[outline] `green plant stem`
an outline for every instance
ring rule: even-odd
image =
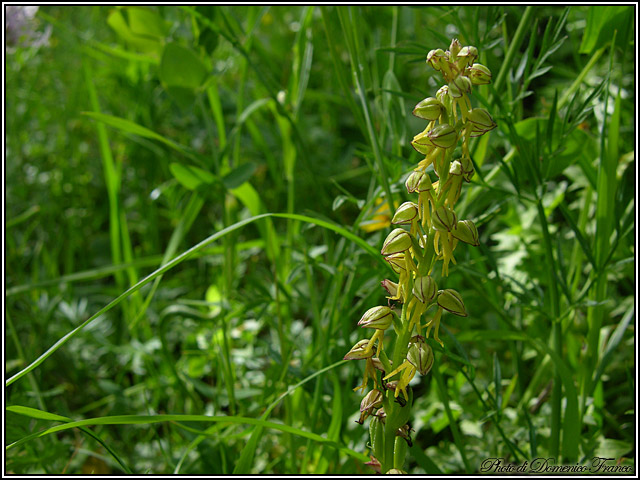
[[[606,273],[606,264],[610,251],[610,237],[612,233],[616,187],[616,167],[618,160],[618,152],[614,152],[617,144],[617,127],[619,120],[614,123],[613,118],[619,119],[619,105],[615,108],[611,127],[614,135],[607,145],[607,110],[609,99],[610,76],[613,69],[613,55],[615,51],[616,30],[614,31],[609,58],[609,74],[603,100],[604,108],[600,138],[600,161],[598,166],[596,210],[596,228],[594,254],[596,259],[597,269],[591,272],[591,278],[595,278],[595,287],[590,290],[590,299],[595,304],[587,311],[587,322],[588,326],[586,355],[584,360],[580,410],[581,418],[586,414],[587,400],[595,388],[592,378],[599,355],[600,333],[604,319],[604,308],[603,303],[607,297],[607,291],[608,281]]]
[[[495,90],[499,96],[505,80],[522,42],[529,29],[531,18],[533,14],[533,7],[531,6],[526,7],[526,8],[511,42],[494,84]]]
[[[99,122],[96,126],[101,156],[109,206],[109,226],[111,255],[113,264],[122,263],[122,256],[120,224],[119,205],[120,176],[113,157],[105,125]],[[99,101],[94,83],[90,62],[84,61],[82,65],[91,108],[97,113],[101,112]],[[115,270],[114,275],[117,287],[121,290],[126,287],[123,272]],[[116,343],[121,343],[123,332],[123,320],[119,316],[116,323]],[[130,316],[130,307],[126,303],[121,306],[126,317]]]
[[[549,234],[545,211],[541,198],[537,203],[538,215],[543,234],[546,262],[548,269],[548,289],[550,304],[550,310],[552,326],[553,344],[553,348],[558,357],[562,359],[563,344],[562,339],[562,324],[559,318],[559,310],[558,287],[556,277],[556,265],[553,253],[550,234]],[[562,380],[556,368],[554,377],[551,403],[552,407],[551,423],[550,454],[557,458],[560,452],[560,438],[562,414]]]
[[[384,405],[387,418],[384,433],[384,453],[382,459],[378,459],[381,463],[382,473],[386,473],[388,470],[393,468],[394,462],[394,451],[395,435],[397,427],[395,425],[395,415],[396,410],[394,402],[394,392],[388,389]],[[402,331],[398,334],[396,342],[394,344],[394,349],[392,357],[393,368],[397,368],[401,363],[406,353],[406,346],[408,339],[408,334],[409,319],[407,317],[407,305],[408,301],[404,301],[402,308],[400,322],[402,326]]]
[[[393,468],[394,460],[394,447],[395,439],[396,435],[394,430],[389,423],[385,426],[384,435],[384,457],[381,463],[381,473],[386,473],[389,469]]]
[[[17,355],[22,364],[25,362],[24,352],[14,325],[11,316],[9,309],[5,309],[5,316],[9,332],[14,343]],[[38,406],[42,411],[47,409],[42,395],[38,386],[38,383],[31,372],[28,376],[29,382],[37,400]]]
[[[449,403],[449,399],[447,389],[442,375],[439,369],[441,367],[437,356],[434,356],[434,363],[431,371],[436,381],[438,388],[438,392],[440,399],[444,406],[445,410],[454,439],[454,442],[459,451],[465,466],[466,473],[468,474],[474,472],[466,456],[464,448],[464,443],[457,424],[453,416]]]
[[[354,31],[358,31],[354,24],[357,20],[354,19],[350,8],[348,18],[345,18],[342,8],[338,8],[338,12],[343,29],[343,31],[351,60],[352,73],[354,78],[357,94],[363,110],[367,131],[378,169],[378,175],[388,200],[389,207],[392,211],[394,203],[393,197],[389,183],[389,176],[384,163],[371,117],[371,112],[365,94],[366,88],[362,73],[362,66],[364,62],[361,58],[361,52],[358,35],[351,36],[350,32]]]
[[[578,75],[575,80],[569,88],[565,90],[563,94],[558,102],[558,109],[561,109],[566,103],[569,99],[578,89],[583,82],[585,77],[589,72],[597,63],[600,58],[605,51],[608,46],[604,46],[596,51],[592,56],[589,61]]]

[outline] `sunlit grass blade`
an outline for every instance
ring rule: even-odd
[[[129,120],[122,118],[93,111],[95,112],[82,112],[82,114],[99,122],[101,122],[125,133],[131,134],[158,141],[187,156],[193,158],[192,152],[186,147],[182,146],[175,142],[149,129]]]
[[[217,422],[255,425],[310,439],[318,443],[327,445],[337,449],[342,453],[353,457],[361,461],[369,460],[365,455],[354,451],[334,441],[316,434],[310,433],[300,429],[277,423],[258,419],[236,416],[176,415],[166,414],[168,415],[151,415],[147,416],[135,415],[107,416],[70,422],[34,433],[6,446],[6,450],[10,450],[34,439],[55,433],[75,428],[96,425],[146,425],[164,422],[198,422],[202,423]],[[206,435],[203,430],[200,435]]]
[[[6,411],[15,413],[36,419],[63,422],[72,422],[72,419],[63,416],[25,406],[16,405],[6,406]],[[123,469],[126,473],[131,474],[133,473],[119,455],[105,442],[93,432],[89,429],[81,425],[79,429],[91,437],[103,446]]]

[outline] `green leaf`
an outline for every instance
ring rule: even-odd
[[[204,83],[208,73],[207,69],[197,54],[191,50],[176,43],[169,43],[164,48],[159,69],[159,74],[160,78],[164,84],[170,87],[180,87],[196,89]]]
[[[613,355],[621,341],[622,341],[626,330],[631,320],[635,318],[634,315],[635,311],[633,307],[631,307],[617,326],[607,343],[604,352],[596,370],[593,383],[593,389],[600,379],[606,368],[611,362],[613,359]]]
[[[152,415],[148,416],[136,415],[106,416],[71,422],[44,430],[27,436],[11,444],[7,445],[6,450],[10,450],[33,439],[38,438],[54,433],[80,427],[92,425],[146,425],[164,422],[201,422],[210,423],[215,422],[256,425],[299,436],[310,439],[315,442],[332,446],[340,451],[361,461],[368,461],[367,456],[352,450],[342,444],[328,439],[319,435],[286,425],[253,418],[234,416],[177,415]],[[203,430],[198,433],[208,435]]]
[[[614,30],[618,30],[619,37],[624,42],[628,38],[630,31],[631,21],[634,17],[634,6],[591,6],[588,13],[587,24],[578,53],[590,54],[595,50],[605,45],[611,40]]]
[[[249,162],[239,166],[224,176],[222,180],[226,188],[230,189],[234,189],[240,186],[246,182],[252,176],[258,166],[254,162]]]
[[[37,409],[29,407],[16,405],[6,407],[7,411],[37,419],[56,421],[67,422],[71,421],[70,418],[51,413]]]
[[[134,122],[122,118],[96,112],[82,112],[82,114],[98,121],[102,122],[123,132],[137,135],[143,137],[159,141],[180,152],[185,153],[186,149],[178,144],[158,134],[153,131]]]
[[[64,422],[71,422],[72,419],[33,408],[19,405],[13,405],[6,408],[7,411],[37,419]],[[83,426],[82,425],[79,429],[102,445],[122,467],[125,472],[131,474],[133,473],[126,464],[112,448],[99,437],[90,430]],[[34,433],[18,441],[21,442],[24,440],[34,438]]]
[[[388,70],[383,77],[383,92],[382,97],[384,110],[387,114],[391,125],[391,129],[394,134],[396,140],[400,145],[404,145],[406,136],[405,134],[406,116],[404,103],[401,97],[395,96],[390,92],[399,92],[402,90],[398,81],[392,70]]]
[[[493,360],[494,366],[493,371],[494,375],[495,401],[495,407],[497,411],[498,415],[500,415],[502,406],[502,382],[501,369],[498,357],[497,352],[494,352],[494,356]]]
[[[333,387],[333,395],[331,421],[327,431],[327,438],[334,441],[339,441],[339,437],[342,425],[343,415],[342,386],[337,374],[332,375]],[[321,455],[318,461],[318,465],[313,473],[317,474],[326,474],[330,464],[328,456],[324,449],[318,453]]]
[[[178,86],[166,86],[166,90],[168,94],[176,103],[181,109],[187,111],[192,107],[196,100],[195,90],[191,88]]]
[[[442,475],[443,473],[434,461],[426,455],[421,447],[415,442],[410,448],[410,452],[419,466],[424,469],[427,474],[432,475]]]
[[[180,184],[189,190],[194,190],[205,184],[209,185],[216,181],[216,177],[211,173],[195,166],[179,164],[174,162],[169,167],[172,174]]]
[[[263,206],[259,194],[250,183],[245,182],[245,183],[238,187],[230,189],[230,191],[249,211],[253,216],[260,215],[263,211]]]
[[[107,23],[116,33],[119,36],[130,45],[139,50],[145,52],[158,52],[161,47],[160,41],[155,37],[147,35],[141,35],[132,31],[129,24],[122,13],[124,9],[114,9],[109,15],[107,19]],[[138,27],[138,20],[135,13],[134,14],[137,29]],[[130,7],[134,9],[139,7]]]
[[[168,24],[161,18],[157,12],[149,8],[136,6],[131,7],[127,7],[126,10],[129,22],[129,27],[132,34],[152,38],[162,39],[168,34]]]
[[[633,444],[627,441],[615,439],[604,438],[600,442],[595,454],[598,457],[606,459],[618,459],[630,453],[633,448]],[[614,465],[613,460],[607,464]]]
[[[218,44],[219,34],[208,28],[204,28],[200,33],[198,40],[198,44],[204,47],[205,51],[210,55],[214,52]]]
[[[524,147],[531,151],[535,151],[536,131],[545,132],[546,135],[538,137],[538,140],[551,137],[557,140],[558,145],[553,145],[554,151],[548,157],[548,164],[543,165],[543,171],[546,178],[553,178],[560,174],[569,166],[575,163],[578,163],[580,158],[586,155],[590,155],[596,148],[595,141],[585,131],[578,129],[574,129],[563,139],[560,122],[553,122],[552,130],[548,131],[548,118],[531,117],[519,122],[514,125],[516,131]]]

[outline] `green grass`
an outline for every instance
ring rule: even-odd
[[[635,127],[633,7],[476,6],[414,7],[397,6],[69,7],[39,7],[36,29],[52,28],[48,46],[12,46],[6,56],[6,107],[5,472],[19,474],[101,473],[126,474],[370,474],[368,421],[358,426],[362,364],[341,359],[361,336],[356,324],[365,309],[386,302],[380,280],[395,277],[378,252],[391,226],[371,231],[359,226],[372,220],[381,201],[408,201],[404,180],[420,158],[409,142],[425,125],[410,114],[417,101],[434,95],[442,80],[424,62],[428,50],[448,47],[453,36],[481,51],[479,60],[493,72],[493,84],[473,89],[473,103],[490,110],[499,127],[470,144],[477,175],[464,189],[455,212],[478,225],[481,247],[458,250],[457,263],[437,285],[461,291],[469,316],[443,319],[443,346],[430,341],[437,359],[431,373],[413,384],[412,440],[403,469],[416,474],[478,473],[486,457],[520,464],[538,457],[555,457],[560,465],[591,464],[593,456],[610,457],[627,467],[635,465],[635,216]]]

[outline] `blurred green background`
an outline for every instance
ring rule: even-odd
[[[428,376],[414,382],[413,435],[407,468],[410,473],[476,473],[485,457],[503,457],[515,464],[547,455],[572,464],[603,455],[635,465],[635,261],[635,66],[634,7],[450,6],[439,7],[167,6],[150,7],[44,6],[31,12],[6,9],[5,347],[6,403],[68,417],[65,421],[19,408],[6,412],[6,473],[316,473],[343,474],[366,473],[368,429],[358,424],[360,396],[353,392],[364,366],[341,358],[361,336],[355,324],[366,309],[386,301],[379,281],[392,274],[375,255],[390,230],[387,185],[394,205],[410,198],[402,183],[420,158],[409,142],[426,125],[410,114],[417,101],[434,94],[443,81],[424,61],[428,50],[447,47],[453,37],[478,48],[481,62],[493,72],[493,84],[474,89],[472,103],[490,110],[499,127],[471,145],[477,174],[462,192],[458,216],[475,220],[482,246],[460,249],[445,286],[462,292],[469,318],[444,318],[445,351],[437,353],[447,388],[443,393]],[[261,218],[222,235],[100,315],[32,370],[23,370],[59,340],[156,269],[216,232],[263,213],[283,213],[289,216]],[[31,439],[28,435],[69,420],[136,414],[141,419],[163,414],[227,416],[241,420],[208,424],[186,418],[139,424],[95,425]],[[240,419],[261,419],[257,426]]]

